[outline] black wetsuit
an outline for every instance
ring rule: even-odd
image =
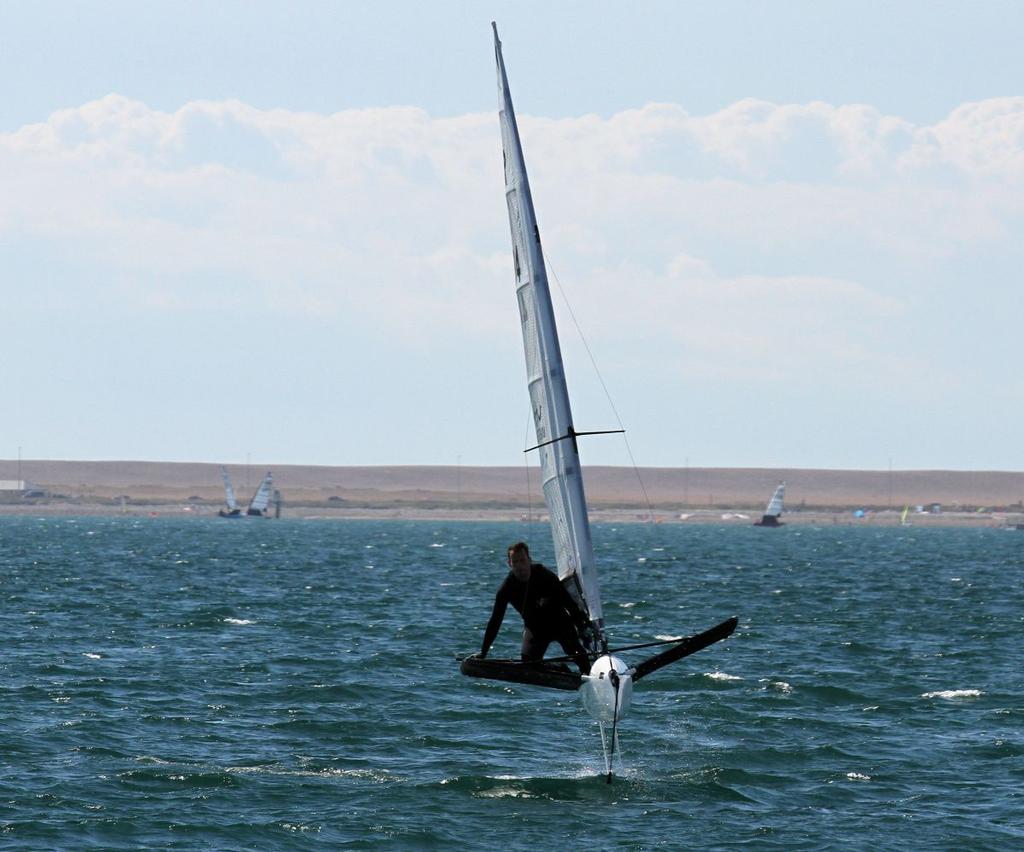
[[[510,571],[496,594],[493,610],[486,628],[480,655],[485,656],[498,633],[508,605],[512,605],[523,618],[524,628],[521,656],[524,661],[540,661],[552,641],[557,641],[567,655],[571,656],[584,674],[589,673],[590,661],[579,640],[577,628],[586,627],[586,618],[555,574],[540,564],[532,564],[530,578],[525,582],[521,581]]]

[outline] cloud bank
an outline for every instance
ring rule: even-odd
[[[977,379],[953,354],[968,347],[977,362],[994,357],[1009,301],[1017,299],[1024,203],[1024,96],[963,104],[933,126],[919,126],[866,105],[780,104],[744,99],[712,115],[696,116],[676,104],[654,103],[606,117],[588,115],[557,119],[519,116],[549,261],[584,327],[614,362],[671,379],[699,370],[721,382],[744,383],[755,365],[761,381],[793,381],[792,359],[865,386],[891,376],[893,362],[924,371],[940,363],[944,394]],[[12,258],[6,287],[21,309],[86,317],[115,311],[127,317],[219,316],[278,317],[356,337],[385,336],[398,348],[423,353],[509,351],[520,345],[509,301],[512,286],[496,115],[492,113],[439,118],[413,107],[355,110],[329,115],[254,108],[238,101],[195,101],[169,114],[114,94],[0,136],[0,242]],[[968,322],[962,304],[967,288],[983,295]]]

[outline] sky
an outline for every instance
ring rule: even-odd
[[[532,439],[503,186],[491,20],[498,23],[551,278],[577,430],[626,428],[628,437],[595,436],[582,443],[583,463],[654,466],[1024,470],[1024,379],[1019,355],[1024,257],[1024,4],[1013,2],[457,2],[5,2],[0,5],[0,292],[5,320],[0,458],[143,460],[345,465],[519,465]]]

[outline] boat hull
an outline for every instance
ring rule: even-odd
[[[583,677],[580,692],[582,702],[587,713],[596,720],[603,723],[612,723],[623,718],[626,714],[631,703],[633,681],[629,666],[618,657],[611,655],[604,655],[595,660],[588,675]],[[615,678],[610,674],[615,671]]]
[[[582,681],[581,676],[565,665],[545,662],[526,662],[519,660],[482,658],[472,654],[461,661],[460,668],[462,674],[471,677],[491,679],[565,690],[574,691],[580,687]]]
[[[772,515],[764,515],[760,521],[753,522],[755,526],[764,527],[780,527],[785,524],[778,519],[778,516]]]

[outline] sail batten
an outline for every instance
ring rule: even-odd
[[[527,383],[542,471],[542,488],[551,523],[558,575],[580,602],[600,634],[603,626],[601,602],[583,484],[572,422],[571,410],[539,232],[496,26],[494,30],[506,196],[512,242],[516,289],[527,370]]]

